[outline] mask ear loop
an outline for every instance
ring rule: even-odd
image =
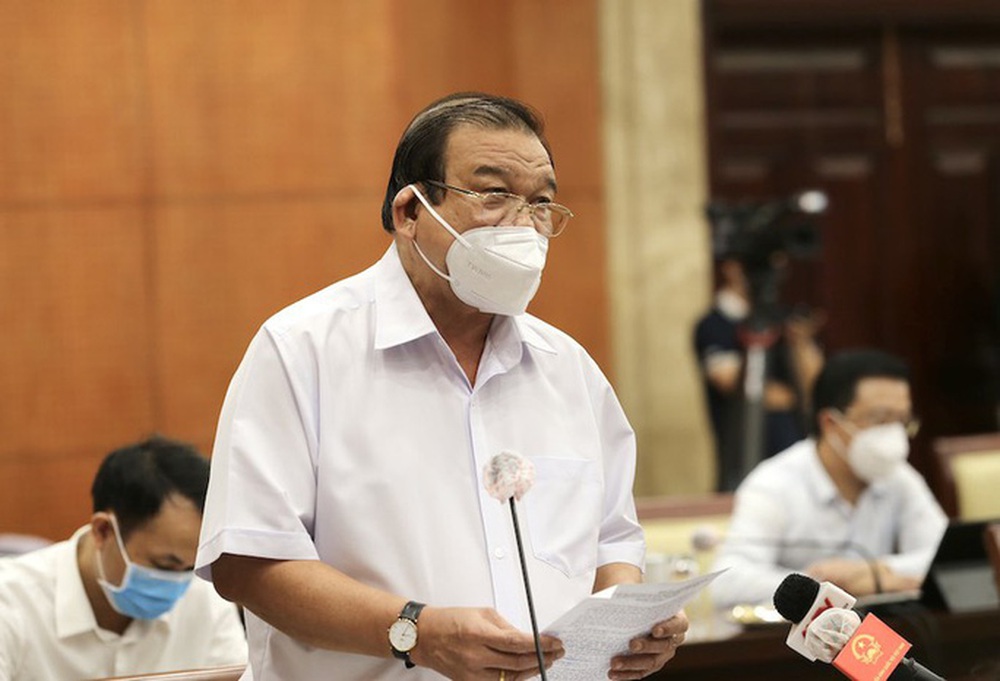
[[[842,439],[840,435],[831,431],[827,437],[831,448],[838,457],[850,467],[849,457],[848,455],[849,449],[849,444]],[[828,410],[836,414],[835,418],[838,423],[842,425],[847,424],[846,419],[838,409]]]
[[[103,560],[99,551],[96,552],[97,564],[99,576],[99,581],[102,582],[110,589],[117,592],[127,583],[129,574],[132,569],[132,562],[129,557],[120,534],[115,515],[112,512],[109,517],[114,533],[117,546],[125,564],[125,571],[122,577],[121,583],[117,586],[112,585],[107,580],[103,565]]]
[[[439,214],[422,194],[415,184],[411,184],[407,186],[412,189],[418,199],[431,214],[454,238],[467,248],[472,248],[472,245],[443,218]]]
[[[450,282],[451,280],[450,275],[442,271],[429,260],[422,251],[415,239],[413,243],[418,254],[429,268],[442,278]]]
[[[472,249],[471,244],[458,233],[447,221],[443,219],[422,194],[413,183],[407,186],[412,189],[418,199],[436,220],[440,224],[461,244],[466,248]],[[413,243],[418,254],[429,268],[442,278],[450,282],[451,278],[449,274],[445,273],[430,261],[423,252],[416,240],[414,238]]]

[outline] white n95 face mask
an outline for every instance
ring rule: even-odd
[[[485,313],[513,316],[524,313],[539,286],[547,255],[548,239],[531,227],[490,226],[471,229],[461,234],[445,221],[430,204],[415,185],[410,185],[417,197],[438,223],[455,238],[446,254],[447,274],[431,263],[414,240],[417,252],[432,271],[448,281],[452,290],[461,301]]]
[[[847,450],[846,457],[847,463],[858,477],[869,484],[888,477],[904,463],[909,453],[909,439],[902,423],[890,423],[862,429],[855,434]]]

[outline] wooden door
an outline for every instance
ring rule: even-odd
[[[917,467],[930,472],[926,443],[935,436],[996,430],[1000,396],[1000,72],[1000,7],[988,2],[835,2],[824,0],[704,0],[705,53],[711,192],[715,200],[777,199],[814,187],[829,195],[829,209],[814,221],[823,241],[818,258],[794,260],[781,292],[785,302],[822,308],[829,317],[821,339],[829,352],[861,345],[878,347],[903,356],[912,367],[915,408],[925,424],[912,456]]]

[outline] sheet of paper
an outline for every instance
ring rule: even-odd
[[[710,583],[720,572],[675,582],[614,586],[585,599],[547,628],[544,633],[556,636],[563,642],[566,654],[547,671],[548,681],[590,681],[606,677],[611,657],[628,651],[628,643],[634,637],[648,633],[655,624],[673,617],[702,589]]]

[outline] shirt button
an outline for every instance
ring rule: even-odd
[[[499,547],[494,550],[494,554],[495,558],[499,560],[504,558],[507,553],[503,547]]]

